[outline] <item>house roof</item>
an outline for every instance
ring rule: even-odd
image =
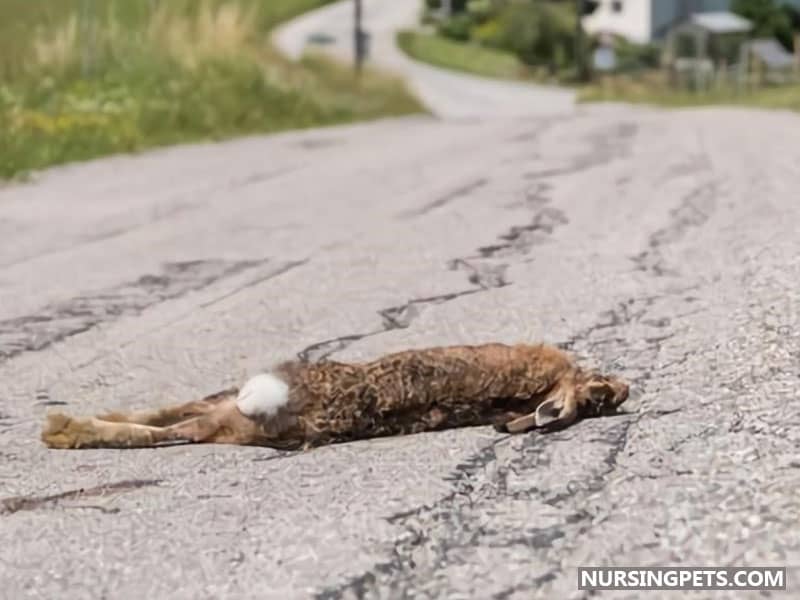
[[[748,46],[753,53],[770,68],[786,68],[792,66],[794,62],[794,56],[786,51],[782,45],[774,39],[757,39],[748,43]]]
[[[752,22],[736,14],[729,12],[705,12],[692,15],[690,22],[703,28],[713,33],[733,33],[746,32],[752,30]]]

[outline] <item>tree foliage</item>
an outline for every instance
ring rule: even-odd
[[[797,10],[790,6],[782,4],[773,0],[733,0],[732,11],[752,21],[754,25],[754,35],[758,37],[774,37],[788,49],[793,48],[793,35],[799,20]]]
[[[452,4],[454,11],[453,16],[439,25],[441,35],[460,41],[471,41],[485,45],[510,51],[526,64],[548,67],[551,72],[570,67],[574,62],[575,30],[575,17],[572,3],[552,0],[473,0],[459,1]],[[435,8],[441,5],[441,0],[427,0],[428,7]]]

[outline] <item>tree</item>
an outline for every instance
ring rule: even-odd
[[[509,4],[499,16],[499,40],[501,46],[514,52],[523,62],[533,65],[546,65],[553,74],[560,68],[574,64],[574,32],[571,21],[550,2],[521,2]]]
[[[774,0],[733,0],[732,11],[752,21],[754,25],[754,35],[761,37],[772,37],[777,39],[788,49],[793,48],[793,30],[797,12],[790,6],[782,5]]]

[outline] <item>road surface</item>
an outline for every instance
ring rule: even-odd
[[[414,27],[418,22],[421,0],[362,0],[364,28],[371,36],[369,65],[401,75],[408,83],[409,87],[425,104],[435,116],[452,119],[464,119],[490,117],[494,119],[538,115],[559,115],[571,112],[575,102],[574,91],[559,88],[487,79],[435,68],[410,59],[395,44],[396,31]],[[353,0],[345,0],[301,16],[278,29],[273,36],[274,44],[290,58],[298,59],[308,47],[315,47],[345,61],[352,61],[353,49]],[[309,43],[309,39],[322,35],[329,41],[323,45]]]
[[[0,189],[0,548],[0,596],[7,598],[490,598],[577,598],[576,567],[583,565],[788,565],[792,587],[800,575],[800,405],[797,395],[800,360],[800,256],[797,141],[785,133],[800,126],[797,115],[716,109],[672,113],[596,106],[561,117],[451,122],[420,117],[166,150],[47,171],[33,183]],[[583,422],[559,434],[509,437],[481,428],[347,444],[284,457],[269,449],[215,446],[126,451],[48,451],[37,440],[42,419],[51,408],[78,413],[145,406],[198,397],[240,381],[275,361],[294,356],[364,359],[413,346],[536,340],[562,344],[585,362],[630,377],[635,389],[625,416]]]

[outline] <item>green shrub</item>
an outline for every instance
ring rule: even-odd
[[[616,71],[626,72],[657,68],[660,64],[661,51],[658,45],[654,44],[634,44],[619,38],[615,45],[617,66]]]
[[[546,3],[514,3],[507,6],[499,16],[499,30],[497,36],[497,44],[514,52],[525,63],[531,65],[546,65],[553,73],[560,68],[570,66],[574,60],[574,32],[566,25],[565,20],[554,7]]]
[[[752,21],[754,25],[754,35],[761,37],[775,37],[788,49],[793,48],[793,26],[797,19],[797,11],[789,6],[781,6],[773,0],[734,0],[732,7],[733,11]]]
[[[482,45],[498,48],[502,46],[501,32],[502,33],[500,22],[496,19],[489,19],[472,29],[472,39]]]
[[[451,0],[451,7],[454,13],[462,12],[465,11],[469,0]],[[442,8],[443,4],[442,0],[425,0],[425,7],[431,10],[438,10]]]
[[[466,13],[457,13],[452,17],[443,21],[438,28],[439,33],[445,37],[459,41],[466,41],[470,39],[472,29],[475,23],[472,16]]]

